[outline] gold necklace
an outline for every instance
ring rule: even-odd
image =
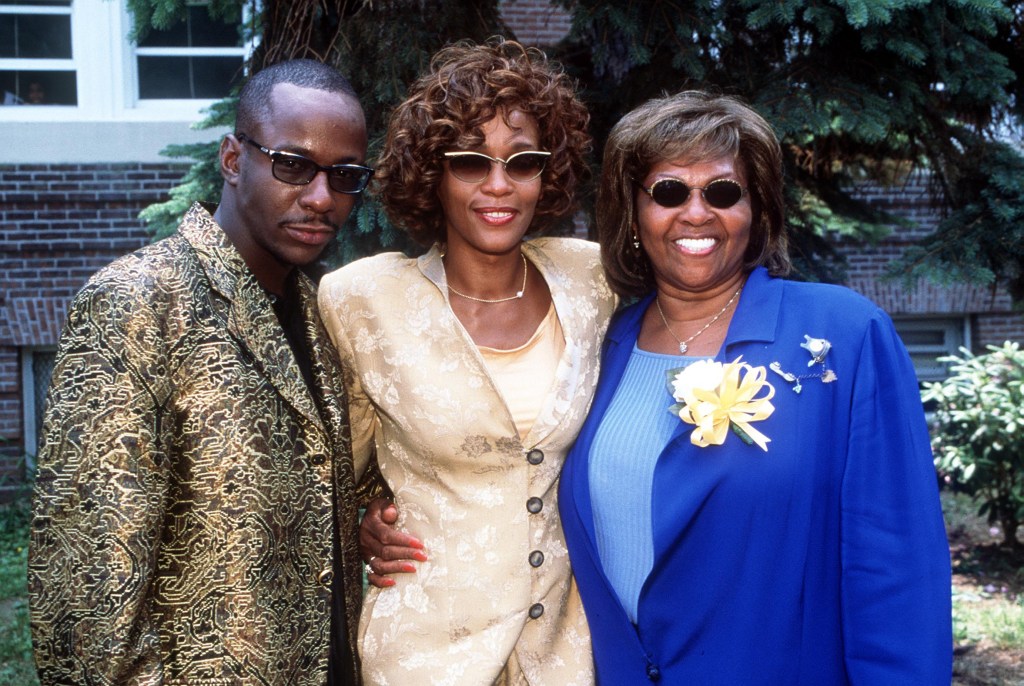
[[[524,254],[520,253],[523,263],[523,279],[521,287],[515,295],[504,298],[496,299],[485,299],[479,298],[460,292],[448,283],[448,289],[453,293],[463,298],[482,303],[491,304],[505,302],[517,299],[521,299],[524,295],[528,272],[527,262]]]
[[[724,307],[716,314],[699,330],[684,341],[678,338],[671,329],[660,304],[660,299],[656,294],[656,306],[666,329],[671,336],[678,342],[680,354],[685,354],[688,349],[688,344],[705,331],[721,317],[729,308],[736,299],[742,290],[743,284],[738,288],[734,293]]]

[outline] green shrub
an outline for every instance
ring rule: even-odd
[[[926,384],[922,395],[924,402],[935,401],[936,405],[932,441],[937,469],[960,489],[974,496],[981,504],[980,513],[986,515],[990,524],[1000,523],[1004,536],[1003,545],[1020,546],[1015,534],[1024,518],[1024,365],[1024,356],[1018,343],[1006,341],[1002,347],[988,346],[989,354],[975,355],[961,347],[964,357],[950,356],[939,360],[951,363],[952,376],[941,383]]]

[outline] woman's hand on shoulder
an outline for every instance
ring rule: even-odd
[[[398,511],[395,505],[385,498],[376,498],[369,503],[360,527],[359,538],[360,553],[365,561],[368,581],[379,589],[393,586],[396,582],[390,575],[398,573],[416,573],[416,568],[412,561],[426,562],[427,558],[423,550],[423,544],[413,536],[397,530],[394,526],[398,517]]]

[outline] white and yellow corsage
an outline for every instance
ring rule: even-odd
[[[677,403],[668,409],[683,421],[696,427],[691,434],[691,442],[700,447],[724,444],[729,428],[748,445],[756,443],[765,452],[770,439],[752,426],[752,422],[764,420],[776,410],[770,401],[776,390],[766,379],[767,372],[764,367],[752,367],[738,358],[730,364],[701,359],[681,369],[674,369],[667,372],[670,390]]]

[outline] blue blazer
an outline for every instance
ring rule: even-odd
[[[753,426],[770,438],[767,453],[730,433],[723,445],[700,448],[690,442],[692,427],[682,422],[656,462],[652,498],[654,565],[639,598],[638,625],[633,626],[605,576],[595,542],[588,469],[590,447],[628,361],[652,295],[619,313],[609,329],[603,351],[601,378],[590,414],[564,467],[560,487],[560,508],[571,559],[591,628],[599,684],[614,686],[660,682],[673,685],[934,685],[950,683],[952,659],[950,561],[928,435],[913,366],[888,316],[874,304],[846,288],[773,279],[760,267],[750,275],[717,360],[768,367],[774,361],[786,372],[805,376],[800,389],[769,370],[775,413]],[[833,343],[825,360],[837,379],[826,384],[802,344],[806,335]],[[665,393],[666,410],[673,400],[659,379],[651,391]]]

